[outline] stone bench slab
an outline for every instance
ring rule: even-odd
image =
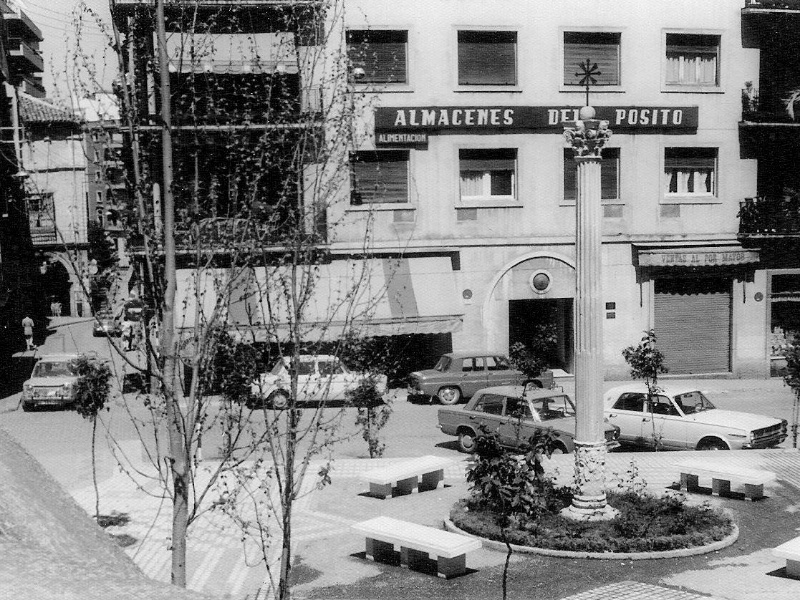
[[[732,483],[744,485],[745,500],[751,500],[763,498],[763,486],[776,481],[778,475],[769,471],[746,468],[733,465],[723,465],[706,462],[700,463],[688,461],[673,464],[681,472],[681,489],[692,491],[699,487],[699,477],[711,478],[712,495],[725,495],[730,493]]]
[[[786,574],[790,577],[800,579],[800,537],[797,537],[773,549],[772,551],[773,555],[786,560]]]
[[[409,459],[402,462],[370,470],[361,477],[370,484],[370,493],[384,498],[395,494],[399,495],[411,493],[415,487],[420,491],[435,489],[444,478],[444,469],[455,463],[452,459],[428,455],[421,457]]]

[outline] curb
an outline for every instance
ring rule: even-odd
[[[690,557],[710,553],[729,547],[737,541],[739,536],[739,527],[733,522],[733,531],[728,536],[721,540],[705,546],[664,551],[638,552],[623,553],[611,552],[603,553],[559,550],[509,544],[514,552],[526,553],[561,558],[607,560],[641,560]],[[507,552],[507,547],[505,543],[474,535],[458,528],[448,517],[443,522],[446,530],[480,540],[485,547],[500,551]]]

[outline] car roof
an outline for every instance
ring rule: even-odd
[[[554,389],[544,389],[536,387],[528,387],[526,392],[526,387],[521,385],[503,385],[484,388],[477,391],[474,396],[487,393],[509,396],[521,397],[524,396],[529,399],[533,399],[569,395],[565,391]]]
[[[62,362],[66,360],[73,360],[78,358],[80,356],[77,354],[50,354],[46,355],[39,356],[39,362]]]
[[[333,355],[321,354],[302,354],[298,356],[300,361],[305,362],[318,361],[335,360],[339,358]],[[291,361],[292,357],[290,356],[283,356],[282,359],[285,363]]]
[[[489,351],[465,351],[453,352],[442,354],[445,356],[456,359],[461,358],[479,357],[488,356],[497,356],[506,357],[506,353],[498,351],[487,350]]]
[[[635,381],[628,384],[613,387],[606,391],[604,395],[605,399],[615,398],[625,392],[634,392],[647,393],[648,389],[645,383],[641,381]],[[671,397],[681,394],[700,391],[696,386],[692,386],[688,384],[680,382],[676,382],[668,385],[657,385],[658,389],[664,394]]]

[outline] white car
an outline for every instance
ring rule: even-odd
[[[735,449],[768,448],[776,446],[787,438],[787,421],[749,413],[717,409],[700,390],[693,387],[683,387],[679,385],[659,387],[658,392],[648,399],[648,389],[642,381],[616,387],[604,393],[604,413],[609,422],[620,427],[620,443],[662,449],[728,450]]]
[[[66,407],[73,406],[75,402],[75,385],[78,379],[73,362],[78,359],[79,354],[54,354],[50,355],[43,355],[35,365],[29,379],[24,382],[21,401],[23,410],[30,411],[39,406],[55,406]]]
[[[346,401],[346,392],[356,388],[361,381],[370,376],[368,373],[350,371],[337,357],[329,355],[300,355],[298,366],[298,393],[297,402],[324,401]],[[291,386],[289,369],[291,357],[284,357],[278,360],[270,372],[262,374],[251,384],[251,395],[246,404],[251,408],[262,406],[266,403],[277,409],[286,408],[291,397]],[[387,390],[387,377],[383,375],[375,376],[378,391],[382,396]]]

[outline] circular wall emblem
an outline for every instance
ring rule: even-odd
[[[760,302],[762,301],[764,297],[763,293],[759,292],[756,292],[754,296],[754,298],[756,302]]]
[[[473,294],[472,290],[470,289],[464,289],[462,293],[462,295],[463,299],[468,300],[472,298]]]
[[[552,277],[546,270],[536,270],[531,276],[529,280],[529,284],[534,293],[540,294],[544,294],[551,288],[552,282]]]

